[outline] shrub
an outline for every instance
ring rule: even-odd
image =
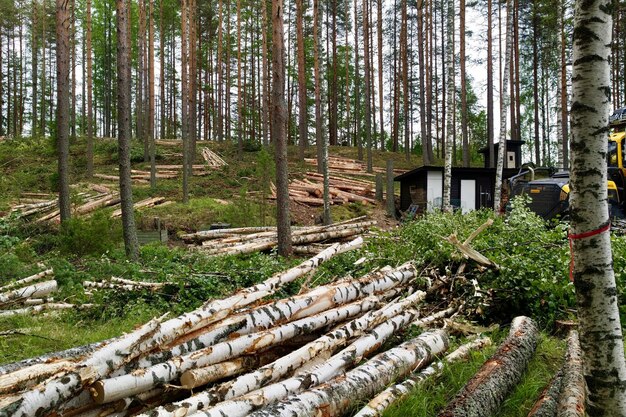
[[[121,228],[118,222],[111,219],[107,212],[99,211],[89,218],[73,218],[63,223],[58,236],[58,245],[61,252],[65,254],[72,254],[78,256],[83,256],[88,254],[95,255],[99,255],[108,251],[115,247],[121,240]]]

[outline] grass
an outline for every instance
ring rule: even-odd
[[[503,339],[505,333],[501,332],[495,335],[494,345],[479,351],[473,352],[467,361],[446,365],[440,377],[426,382],[421,386],[416,388],[406,399],[393,405],[384,413],[384,417],[403,417],[409,415],[424,417],[437,415],[480,368],[485,361],[496,351],[498,345]],[[561,365],[564,352],[564,341],[542,334],[536,352],[520,382],[504,403],[497,415],[503,417],[525,417],[541,391]]]

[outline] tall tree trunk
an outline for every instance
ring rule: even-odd
[[[495,164],[493,140],[493,33],[492,24],[493,12],[493,0],[487,0],[487,146],[489,153],[489,168],[493,168]]]
[[[131,126],[131,99],[130,95],[131,87],[131,56],[130,37],[129,0],[116,0],[117,22],[117,93],[119,164],[120,193],[124,242],[127,256],[136,261],[139,257],[139,249],[134,218],[133,205],[130,156]]]
[[[159,127],[160,131],[159,138],[165,138],[165,112],[166,106],[165,102],[166,98],[165,91],[165,37],[163,17],[163,0],[160,0],[159,5],[159,53],[160,55],[159,60],[160,67],[159,69],[160,97],[159,101],[160,105],[160,122]]]
[[[451,200],[451,176],[454,133],[453,122],[455,94],[454,59],[454,12],[454,0],[447,0],[447,44],[446,49],[447,57],[446,61],[447,79],[447,98],[444,97],[448,109],[446,122],[447,126],[446,132],[447,132],[445,152],[443,195],[443,211],[452,211]]]
[[[292,253],[291,232],[289,209],[288,176],[286,117],[287,112],[284,94],[285,80],[285,70],[284,63],[285,59],[284,44],[283,13],[283,0],[272,0],[272,22],[273,26],[272,49],[272,66],[273,70],[272,85],[272,104],[271,119],[272,125],[271,129],[272,139],[275,145],[277,211],[278,253],[282,256],[288,256]]]
[[[37,103],[38,99],[38,43],[37,26],[39,22],[38,15],[38,10],[39,8],[36,0],[32,0],[31,7],[32,8],[31,13],[32,18],[31,25],[31,89],[32,87],[31,102],[32,107],[31,114],[31,136],[34,138],[39,134],[38,123]],[[1,73],[0,75],[0,82],[1,80]],[[0,114],[1,112],[1,106],[0,108]]]
[[[267,0],[262,0],[262,11],[263,15],[262,24],[262,31],[263,35],[262,40],[263,77],[263,91],[262,106],[263,142],[267,147],[269,145],[270,121],[270,90],[269,86],[270,80],[270,69],[268,57],[268,38],[267,34],[269,23],[268,25],[267,6]]]
[[[460,68],[461,90],[461,120],[462,142],[463,164],[464,167],[470,167],[470,151],[469,146],[468,123],[467,95],[466,70],[465,37],[465,9],[466,7],[465,0],[460,0],[459,22],[460,46]]]
[[[324,147],[323,128],[322,113],[321,90],[320,59],[319,57],[320,53],[319,49],[320,35],[320,19],[319,15],[320,11],[319,0],[314,0],[313,7],[313,42],[315,90],[315,122],[317,161],[317,172],[323,174],[324,170]]]
[[[69,87],[70,63],[70,33],[72,0],[56,0],[56,32],[57,104],[56,108],[57,140],[59,187],[59,206],[61,222],[69,221],[71,214],[69,182],[69,117],[70,95]]]
[[[419,107],[420,113],[420,131],[422,150],[422,157],[423,165],[431,165],[433,161],[432,145],[427,134],[426,97],[425,77],[426,75],[425,48],[424,44],[425,40],[424,31],[424,22],[425,18],[424,9],[424,0],[417,0],[417,6],[418,14],[417,18],[418,44],[419,76],[419,93],[420,99]]]
[[[337,0],[330,0],[331,26],[331,41],[332,55],[331,74],[329,74],[329,96],[330,100],[329,111],[329,128],[328,143],[331,145],[337,145],[338,129],[337,123],[338,116],[337,112],[338,108],[338,94],[337,92],[338,76],[337,35]]]
[[[148,39],[148,105],[147,138],[150,148],[150,185],[153,190],[156,186],[155,145],[155,87],[154,58],[154,15],[153,0],[148,0],[149,4],[149,9],[148,30],[149,34]]]
[[[71,138],[76,140],[76,28],[75,5],[73,0],[71,3],[71,36],[70,40],[71,50],[71,90],[70,95],[71,99],[70,120]]]
[[[138,65],[137,76],[136,99],[135,109],[136,127],[136,137],[143,143],[143,151],[144,161],[149,160],[149,153],[148,142],[146,138],[146,130],[144,123],[147,121],[144,113],[146,97],[144,95],[145,86],[144,85],[144,74],[146,69],[143,65],[147,62],[145,58],[146,34],[146,11],[145,0],[138,0],[139,28],[139,32],[137,38],[137,59]]]
[[[354,0],[354,38],[355,60],[355,100],[354,113],[355,127],[354,131],[355,139],[354,143],[358,151],[358,159],[362,161],[363,159],[363,150],[361,138],[360,121],[360,87],[359,52],[358,32],[359,32],[357,0]]]
[[[382,26],[383,20],[383,0],[377,0],[377,24],[378,62],[378,92],[380,135],[382,149],[384,149],[385,136],[383,104],[384,93],[383,82],[383,30]]]
[[[561,101],[561,121],[562,147],[563,163],[562,168],[565,170],[569,168],[569,132],[568,109],[567,76],[567,64],[566,60],[567,40],[565,29],[565,16],[566,8],[563,0],[561,0],[559,9],[561,38],[560,42],[561,52],[561,67],[560,69],[561,96],[556,99]]]
[[[372,150],[371,123],[371,97],[370,88],[371,84],[370,75],[370,63],[369,28],[368,5],[368,0],[363,0],[363,28],[364,50],[364,61],[365,83],[365,131],[367,147],[367,173],[373,173]]]
[[[303,0],[296,0],[296,23],[297,39],[298,75],[299,129],[299,159],[304,161],[304,153],[308,143],[307,109],[306,72],[304,41],[304,33],[303,29],[304,11],[304,7]]]
[[[218,37],[217,42],[217,84],[218,92],[217,119],[216,123],[217,133],[217,140],[221,142],[224,138],[223,133],[224,124],[223,121],[224,115],[223,111],[224,107],[223,105],[224,99],[224,88],[223,84],[224,80],[224,72],[222,58],[223,54],[222,50],[223,46],[223,11],[222,0],[218,0],[218,22],[217,33]]]
[[[198,117],[197,106],[197,17],[197,5],[196,0],[188,0],[188,30],[189,36],[188,51],[189,55],[188,66],[188,91],[187,95],[188,103],[188,122],[187,122],[189,138],[189,156],[188,177],[192,178],[192,166],[195,161],[197,133],[197,126],[196,121]]]
[[[540,151],[539,122],[539,91],[538,72],[539,58],[538,54],[539,40],[539,27],[538,4],[538,0],[533,0],[533,47],[533,97],[534,119],[534,140],[535,162],[536,165],[541,165]]]
[[[92,56],[92,29],[91,0],[86,0],[86,56],[87,62],[86,64],[87,78],[87,141],[86,158],[87,156],[87,177],[90,178],[93,176],[94,166],[93,143],[93,127],[94,123],[93,116],[93,79]]]
[[[506,115],[509,102],[509,98],[507,89],[508,85],[508,79],[511,61],[513,34],[513,19],[511,5],[511,0],[507,0],[506,32],[505,49],[504,65],[502,81],[500,105],[500,127],[498,153],[496,168],[495,193],[494,198],[494,211],[499,214],[501,207],[501,202],[502,180],[504,164],[504,159],[506,144],[506,135],[507,119]]]
[[[188,70],[189,50],[189,26],[188,13],[189,13],[188,0],[182,0],[181,7],[181,127],[183,147],[183,174],[182,172],[183,203],[188,203],[189,199],[189,179],[190,170],[189,166],[194,163],[191,156],[189,128],[189,101],[188,97],[189,91],[189,74]]]
[[[237,132],[238,154],[238,158],[241,159],[243,155],[243,142],[244,134],[242,131],[243,107],[243,102],[242,77],[241,73],[242,67],[241,42],[242,33],[241,32],[241,0],[237,0]]]
[[[401,45],[402,73],[403,101],[403,117],[404,127],[403,125],[404,140],[405,156],[408,163],[410,160],[410,155],[411,151],[409,129],[410,120],[409,119],[409,94],[408,71],[408,27],[407,4],[407,0],[402,0],[402,12]]]
[[[580,340],[583,352],[584,374],[589,392],[587,413],[592,416],[626,416],[626,364],[624,353],[623,337],[618,306],[618,293],[615,281],[612,259],[607,198],[607,165],[606,161],[608,120],[610,109],[610,76],[609,61],[611,38],[611,0],[597,0],[590,2],[577,0],[575,6],[574,33],[572,78],[571,143],[571,159],[572,163],[570,204],[572,212],[569,238],[572,245],[573,276],[578,304],[578,316],[580,324]]]

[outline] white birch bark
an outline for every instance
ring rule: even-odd
[[[575,6],[572,78],[571,135],[571,192],[570,197],[571,217],[570,234],[580,234],[599,230],[609,224],[607,197],[607,152],[608,118],[611,107],[609,58],[611,53],[612,19],[612,2],[608,0],[577,1]],[[572,255],[574,262],[573,276],[578,306],[580,341],[583,353],[584,374],[589,390],[587,404],[588,415],[626,416],[626,365],[622,330],[618,308],[618,297],[612,261],[610,234],[608,229],[602,233],[572,240]]]
[[[5,292],[12,289],[37,281],[49,275],[53,275],[53,269],[48,269],[41,272],[25,278],[19,280],[8,284],[4,286],[0,287],[0,292]]]
[[[239,396],[228,401],[221,402],[214,407],[200,413],[193,414],[194,417],[204,416],[219,417],[226,415],[230,417],[244,417],[255,410],[281,400],[288,396],[316,386],[338,376],[357,364],[366,356],[380,347],[396,332],[410,324],[416,313],[415,311],[407,311],[381,324],[356,340],[343,350],[309,370],[292,377],[251,392],[243,396]]]
[[[63,360],[50,363],[37,364],[0,376],[0,394],[10,393],[25,390],[40,382],[46,378],[59,372],[65,370],[69,370],[73,369],[75,363],[71,361]]]
[[[506,144],[507,118],[507,113],[510,99],[508,91],[510,66],[512,47],[513,33],[512,5],[510,0],[507,0],[506,5],[507,14],[506,21],[505,59],[502,81],[502,88],[500,102],[500,125],[499,140],[496,170],[496,175],[494,197],[494,211],[499,214],[501,207],[501,197],[503,177],[504,160]]]
[[[174,403],[167,407],[159,407],[149,414],[142,415],[142,417],[178,417],[193,413],[210,405],[225,400],[241,396],[276,381],[297,369],[323,352],[331,351],[346,344],[350,338],[361,335],[366,330],[397,315],[415,303],[420,302],[426,296],[422,291],[416,293],[399,302],[392,303],[385,307],[366,314],[315,340],[265,366],[255,371],[241,376],[232,381],[227,382],[211,390],[202,392],[182,401]]]
[[[89,308],[94,306],[93,304],[89,304],[77,305],[65,303],[43,303],[45,304],[34,305],[22,308],[9,310],[0,310],[0,317],[10,317],[18,315],[24,315],[38,313],[46,311],[63,310],[79,308]]]
[[[31,298],[44,297],[57,290],[57,283],[55,280],[51,280],[24,287],[13,290],[0,294],[0,305],[7,304],[22,299]]]
[[[444,366],[444,363],[453,363],[467,358],[472,351],[478,349],[491,345],[491,339],[487,337],[480,338],[463,345],[445,357],[443,361],[439,361],[422,370],[421,372],[412,375],[401,383],[389,387],[375,397],[353,417],[376,417],[381,416],[386,409],[393,403],[406,397],[409,393],[426,380],[440,373]]]
[[[218,342],[237,336],[248,334],[253,331],[264,330],[276,325],[307,317],[356,300],[360,298],[391,289],[398,283],[403,283],[413,277],[415,272],[412,266],[407,264],[400,267],[395,270],[370,273],[356,281],[345,280],[334,285],[317,287],[305,294],[258,307],[249,312],[229,317],[202,330],[202,333],[192,338],[183,337],[171,346],[164,346],[162,351],[143,357],[123,368],[113,373],[112,376],[120,376],[139,368],[147,368],[175,357],[187,354],[213,345]]]
[[[151,338],[159,329],[160,320],[151,321],[135,331],[122,338],[101,347],[91,355],[77,364],[75,369],[33,389],[22,394],[20,398],[12,403],[0,408],[0,416],[30,417],[36,415],[42,415],[47,411],[55,409],[67,400],[76,395],[82,387],[108,374],[117,366],[134,357],[137,348],[143,340]]]
[[[447,90],[446,137],[445,150],[443,196],[443,205],[442,209],[447,212],[452,211],[451,200],[451,179],[452,161],[453,143],[455,136],[453,117],[455,110],[455,67],[454,62],[455,58],[454,53],[454,36],[455,32],[454,25],[454,0],[447,0],[448,7],[447,14],[447,44],[446,48],[447,86]]]
[[[446,351],[448,344],[447,334],[443,331],[439,330],[425,333],[412,340],[380,354],[358,367],[313,389],[291,396],[280,402],[250,414],[251,417],[280,416],[294,416],[302,417],[322,415],[340,415],[351,406],[363,398],[369,398],[383,388],[397,377],[404,375],[418,368],[422,368],[433,360],[436,355]]]
[[[94,400],[98,403],[107,403],[156,388],[161,384],[167,383],[180,377],[185,370],[202,367],[221,362],[246,354],[257,352],[265,348],[284,342],[289,339],[346,319],[365,312],[375,307],[376,303],[374,299],[369,298],[364,300],[334,309],[261,332],[253,333],[194,352],[190,354],[177,357],[146,369],[141,369],[130,374],[98,381],[91,389]]]

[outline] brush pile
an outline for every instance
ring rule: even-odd
[[[309,416],[330,403],[329,415],[338,415],[352,405],[372,397],[397,378],[408,375],[426,366],[447,349],[448,337],[444,330],[427,331],[415,338],[372,356],[382,346],[400,331],[412,325],[426,327],[457,311],[453,306],[420,318],[420,305],[428,294],[418,289],[420,285],[415,268],[410,264],[375,270],[357,279],[349,277],[309,290],[305,288],[297,296],[269,301],[262,300],[297,279],[307,275],[323,262],[340,253],[361,247],[362,238],[345,244],[336,244],[292,269],[278,273],[259,284],[239,291],[228,298],[210,301],[196,310],[168,320],[163,317],[153,320],[130,333],[117,338],[0,367],[0,415],[104,416],[108,415],[195,416],[199,412],[214,416],[243,416],[253,412],[264,413],[304,405]]]
[[[221,157],[206,147],[201,148],[201,153],[208,166],[212,168],[218,168],[223,166],[228,165]]]
[[[345,204],[354,202],[358,202],[364,204],[376,204],[375,196],[374,183],[370,181],[350,178],[339,175],[329,175],[329,184],[330,204]],[[307,172],[304,179],[300,180],[296,179],[291,180],[289,186],[289,195],[291,200],[299,204],[310,206],[323,206],[323,175],[313,172]],[[270,199],[276,199],[276,191],[275,186],[271,183],[271,192]]]
[[[182,239],[192,248],[209,255],[229,255],[250,253],[269,250],[277,246],[278,240],[276,227],[250,227],[209,230],[183,235]],[[301,254],[316,253],[327,247],[333,242],[347,240],[363,234],[371,227],[376,225],[376,221],[368,221],[365,216],[356,218],[326,226],[319,226],[297,227],[292,228],[292,244],[295,252]]]
[[[76,305],[60,302],[56,302],[50,295],[58,290],[58,285],[57,280],[51,279],[54,274],[52,269],[46,269],[46,270],[25,278],[12,282],[0,287],[0,317],[11,317],[11,316],[32,314],[45,311],[56,310],[69,309],[77,307]]]

